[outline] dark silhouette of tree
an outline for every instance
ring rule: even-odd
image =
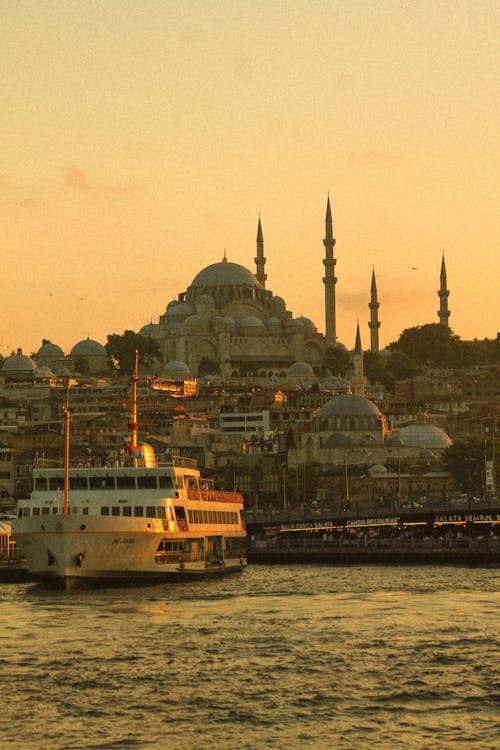
[[[119,371],[121,375],[130,375],[133,373],[135,364],[135,351],[138,351],[139,364],[144,368],[152,365],[154,361],[161,359],[161,353],[158,343],[153,339],[130,330],[126,330],[123,335],[113,334],[108,335],[105,347],[113,367]]]
[[[333,347],[329,347],[326,352],[322,364],[322,369],[325,374],[329,372],[330,374],[343,377],[346,375],[350,365],[350,359],[349,354],[342,346],[337,346]]]
[[[202,377],[206,375],[216,375],[220,374],[220,366],[218,362],[208,357],[205,356],[201,358],[198,368],[198,376]]]
[[[484,489],[484,479],[485,465],[484,442],[476,438],[464,440],[457,440],[443,452],[443,462],[454,478],[461,490],[471,495],[482,496]]]

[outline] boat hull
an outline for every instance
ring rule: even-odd
[[[198,554],[158,555],[158,545],[166,533],[161,520],[93,517],[73,514],[68,516],[51,516],[43,520],[43,530],[37,519],[20,519],[16,525],[15,534],[17,542],[23,552],[31,578],[48,586],[66,589],[153,584],[223,575],[240,571],[246,566],[244,539],[239,540],[240,550],[231,550],[230,556],[222,554],[216,559],[206,553],[205,549],[211,549],[210,540],[220,538],[206,531],[195,538],[192,534],[175,537],[180,541],[186,539],[197,541]]]

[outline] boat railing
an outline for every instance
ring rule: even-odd
[[[240,493],[208,489],[194,490],[188,490],[188,496],[190,500],[197,501],[201,500],[209,502],[215,502],[234,503],[243,504],[243,498]]]
[[[158,460],[153,468],[163,467],[180,468],[185,468],[195,470],[199,467],[196,459],[174,455],[163,460]],[[127,465],[114,461],[110,462],[103,461],[99,462],[94,459],[92,463],[88,462],[80,462],[71,464],[69,468],[74,469],[89,468],[96,469],[123,468]],[[63,459],[51,459],[35,457],[33,464],[33,468],[38,469],[57,469],[65,467]],[[136,466],[131,468],[145,468],[144,462],[137,462]]]

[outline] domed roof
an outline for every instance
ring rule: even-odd
[[[209,327],[209,321],[204,315],[198,314],[193,314],[186,319],[183,324],[183,327],[190,330],[207,331]]]
[[[58,345],[54,344],[48,340],[43,340],[42,345],[37,352],[36,356],[51,355],[64,356],[64,352]]]
[[[204,287],[240,286],[261,288],[261,284],[251,272],[243,266],[239,264],[224,260],[221,262],[215,263],[203,269],[196,275],[191,284],[191,288]]]
[[[264,324],[262,320],[255,316],[246,316],[239,319],[238,323],[241,328],[251,328],[264,327]]]
[[[279,311],[285,310],[286,306],[284,299],[279,296],[276,295],[272,297],[271,302],[271,307],[275,310],[281,310]]]
[[[176,301],[175,303],[169,303],[165,314],[168,316],[178,316],[180,315],[187,316],[191,315],[195,313],[194,307],[188,302],[180,302]]]
[[[267,327],[272,328],[281,328],[282,324],[278,317],[271,317],[266,320],[266,323]]]
[[[368,399],[358,395],[350,394],[340,394],[331,399],[322,406],[318,414],[319,419],[337,417],[381,417],[382,415],[380,411],[376,405]]]
[[[188,367],[183,361],[173,360],[168,362],[165,368],[165,375],[191,375]]]
[[[452,442],[448,435],[440,428],[431,424],[412,424],[401,428],[399,432],[402,441],[405,446],[429,449],[437,449],[442,450],[450,446]]]
[[[54,377],[54,374],[50,368],[45,365],[36,368],[33,372],[33,376],[35,380],[50,379]]]
[[[146,335],[150,336],[153,335],[156,329],[156,325],[154,323],[150,322],[142,327],[139,331],[140,336],[141,335]]]
[[[299,328],[314,330],[316,330],[316,327],[313,322],[309,319],[303,316],[300,316],[294,320],[294,324]]]
[[[295,376],[310,377],[314,377],[314,372],[312,366],[308,363],[303,361],[299,361],[292,364],[288,369],[288,375]]]
[[[24,371],[28,372],[36,369],[37,365],[31,357],[22,354],[22,350],[18,349],[16,354],[8,357],[4,362],[2,366],[2,371]]]
[[[86,339],[81,341],[74,345],[71,351],[71,357],[102,356],[106,356],[106,349],[98,342],[89,338]]]

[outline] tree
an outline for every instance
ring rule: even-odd
[[[220,375],[220,366],[218,362],[208,357],[205,356],[201,358],[198,367],[198,376],[202,377],[206,375]]]
[[[328,372],[334,375],[344,377],[349,369],[350,363],[350,359],[348,351],[339,345],[334,347],[329,347],[326,352],[322,364],[323,372]]]
[[[130,375],[134,373],[135,359],[135,351],[138,350],[139,363],[143,366],[149,366],[153,364],[154,360],[161,360],[161,353],[158,343],[153,339],[130,330],[126,330],[123,335],[113,334],[108,335],[105,347],[113,366],[123,375]]]
[[[453,476],[457,484],[461,490],[471,495],[482,496],[484,489],[484,477],[485,465],[484,442],[476,438],[472,438],[467,440],[457,440],[443,452],[443,462]]]

